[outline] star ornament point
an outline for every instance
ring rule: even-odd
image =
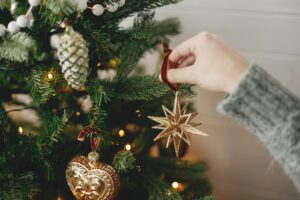
[[[153,129],[158,129],[163,130],[155,137],[154,141],[161,140],[159,139],[167,138],[167,142],[166,147],[167,148],[173,143],[175,150],[176,155],[178,158],[181,142],[183,141],[189,145],[191,145],[190,136],[192,134],[200,135],[205,136],[209,136],[194,127],[202,124],[190,122],[199,113],[187,113],[187,106],[181,108],[178,92],[176,92],[175,100],[174,101],[173,110],[171,111],[164,106],[162,106],[165,117],[148,116],[148,118],[158,123],[158,125],[154,126],[153,125]]]

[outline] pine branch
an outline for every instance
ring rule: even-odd
[[[11,1],[9,0],[0,0],[0,8],[3,9],[9,9],[10,7]]]
[[[112,38],[112,33],[107,30],[100,29],[96,26],[94,22],[90,21],[88,21],[82,17],[80,19],[79,17],[79,22],[78,26],[74,25],[76,29],[81,30],[82,35],[83,34],[87,41],[87,45],[89,46],[89,54],[94,56],[90,56],[94,61],[92,62],[99,62],[100,59],[104,61],[104,56],[108,56],[113,57],[113,48],[115,45],[111,42]],[[117,32],[117,27],[114,27],[114,32]]]
[[[143,160],[147,166],[151,166],[152,169],[158,173],[164,172],[167,176],[176,178],[183,181],[190,181],[197,180],[205,178],[205,177],[202,172],[206,170],[207,166],[203,163],[198,163],[192,164],[186,161],[176,160],[169,158],[160,157],[158,158],[147,158],[143,159]]]
[[[112,99],[114,95],[114,90],[112,89],[111,88],[109,83],[105,82],[101,82],[97,80],[90,82],[88,89],[88,93],[90,94],[93,105],[93,107],[90,113],[89,114],[89,126],[92,128],[100,129],[101,130],[105,129],[105,125],[104,121],[106,118],[107,114],[105,110],[103,108],[103,104],[107,103],[112,100]]]
[[[95,106],[99,106],[103,103],[107,103],[112,100],[112,99],[114,96],[114,90],[115,89],[111,88],[111,84],[108,82],[96,80],[95,80],[91,82],[90,83],[88,86],[88,93],[90,94],[91,98],[92,101]]]
[[[35,199],[37,194],[40,192],[40,189],[38,188],[37,181],[33,174],[29,172],[29,173],[25,174],[13,175],[12,174],[8,176],[6,180],[0,180],[3,184],[4,182],[7,183],[2,185],[6,188],[0,189],[0,194],[1,200],[13,200],[11,199],[18,200],[31,199]]]
[[[150,48],[150,45],[143,42],[143,43],[136,41],[135,41],[128,40],[123,43],[119,57],[120,61],[120,65],[119,63],[120,68],[118,68],[117,75],[117,77],[122,78],[126,78],[130,72],[134,69],[139,60],[146,50]]]
[[[0,105],[0,130],[2,131],[7,129],[9,125],[10,120],[9,119],[7,115],[7,114],[3,108],[1,104]]]
[[[126,173],[131,170],[134,169],[135,166],[134,165],[136,160],[132,153],[129,151],[124,150],[119,152],[118,152],[114,158],[113,163],[114,168],[116,169],[118,173]]]
[[[202,197],[198,197],[193,200],[214,200],[215,198],[214,197],[209,195],[209,196]]]
[[[150,12],[148,13],[144,13],[144,12],[139,14],[135,20],[134,26],[130,29],[127,30],[127,33],[133,37],[139,40],[145,40],[150,44],[153,46],[166,40],[168,36],[172,36],[176,35],[181,32],[180,31],[180,25],[178,19],[174,18],[167,19],[162,21],[158,21],[158,22],[153,20],[154,15]]]
[[[125,6],[118,10],[118,12],[114,13],[109,13],[103,16],[103,22],[105,23],[101,24],[105,26],[109,25],[106,23],[117,23],[121,21],[123,19],[130,16],[135,13],[145,11],[149,11],[149,10],[164,6],[166,5],[173,4],[180,2],[182,0],[145,0],[141,1],[135,0],[137,1],[127,1],[125,5]]]
[[[67,111],[65,110],[62,117],[57,116],[52,114],[48,117],[51,119],[49,124],[48,122],[47,125],[46,132],[50,140],[50,141],[46,142],[51,145],[51,143],[56,142],[59,140],[60,136],[63,132],[65,128],[68,123],[69,117],[70,119],[71,114],[67,113]]]
[[[39,104],[47,102],[50,97],[54,95],[55,95],[55,90],[54,88],[47,79],[46,77],[46,73],[44,71],[40,70],[32,70],[31,78],[29,81],[29,87],[31,95],[35,104]]]
[[[89,122],[88,126],[95,129],[104,130],[106,129],[105,120],[107,116],[107,114],[105,110],[103,110],[101,106],[96,106],[98,107],[94,107],[89,114]]]
[[[151,170],[144,169],[142,172],[141,176],[140,176],[138,181],[142,187],[143,186],[147,191],[149,196],[148,199],[151,200],[182,200],[181,196],[171,188],[171,186],[163,181],[150,171]]]
[[[195,90],[194,92],[191,85],[183,84],[185,85],[181,85],[180,90],[180,96],[183,97],[192,97],[196,95]]]
[[[45,0],[43,3],[46,7],[47,8],[55,15],[69,15],[75,12],[76,10],[76,6],[75,1],[71,0]]]
[[[128,30],[124,33],[127,37],[126,42],[121,42],[123,43],[119,57],[121,62],[119,66],[120,66],[117,73],[117,77],[123,78],[133,71],[141,57],[146,51],[151,49],[155,47],[163,41],[166,41],[168,36],[179,33],[179,22],[175,19],[171,19],[165,20],[161,22],[155,22],[153,19],[154,15],[150,12],[144,12],[139,14],[135,20],[134,26]]]
[[[157,42],[158,40],[161,44],[162,41],[165,41],[168,36],[174,36],[179,34],[180,32],[180,24],[178,19],[176,18],[171,18],[161,21],[159,21],[155,23],[150,27],[149,28],[148,36],[152,42],[153,43],[159,43]]]
[[[129,77],[119,83],[118,82],[118,87],[116,90],[117,95],[118,93],[118,98],[126,100],[150,100],[161,97],[168,92],[168,88],[162,83],[160,82],[156,76],[144,76],[142,77]]]
[[[53,146],[56,143],[62,138],[62,135],[61,135],[64,131],[69,121],[71,114],[64,110],[64,112],[62,116],[61,116],[54,114],[50,111],[43,111],[42,116],[41,114],[41,119],[43,119],[43,133],[40,134],[37,139],[37,144],[40,149],[40,153],[41,153],[44,159],[45,159],[51,154]],[[51,166],[49,165],[47,160],[45,160],[45,164],[44,162],[46,168],[51,168]]]
[[[34,58],[38,60],[41,60],[45,58],[45,55],[41,52],[38,56],[37,49],[37,44],[35,40],[33,40],[33,38],[27,34],[23,32],[20,32],[15,34],[6,36],[3,41],[0,45],[0,59],[5,59],[9,61],[16,62],[26,62],[24,63],[32,62],[33,57]]]

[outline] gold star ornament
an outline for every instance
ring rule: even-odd
[[[187,113],[187,109],[185,105],[182,109],[181,106],[177,90],[174,101],[173,110],[171,111],[164,106],[162,106],[165,116],[165,117],[148,116],[150,119],[160,124],[155,126],[152,128],[162,130],[156,137],[154,140],[155,141],[165,138],[167,138],[167,142],[166,147],[167,149],[173,142],[175,150],[177,158],[179,155],[179,151],[182,140],[191,146],[190,135],[195,134],[205,136],[209,136],[194,127],[202,124],[192,123],[192,119],[199,113]]]

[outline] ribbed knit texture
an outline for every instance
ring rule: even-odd
[[[231,116],[239,121],[253,133],[257,135],[259,139],[263,141],[273,156],[283,167],[286,173],[294,183],[299,193],[300,193],[300,99],[294,95],[277,81],[257,65],[252,65],[232,94],[228,95],[218,106],[218,110],[223,113]]]

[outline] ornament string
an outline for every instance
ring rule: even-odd
[[[172,51],[167,43],[163,42],[162,45],[164,53],[164,59],[161,68],[161,75],[162,81],[168,85],[171,89],[177,92],[179,90],[180,86],[179,84],[173,84],[169,81],[167,77],[167,73],[169,69],[173,69],[177,67],[177,64],[171,61],[170,62],[169,56],[172,52]]]
[[[101,140],[98,136],[97,138],[97,134],[100,134],[98,133],[100,132],[90,128],[86,128],[82,130],[81,130],[78,135],[77,140],[81,142],[85,141],[86,138],[90,138],[90,145],[93,152],[96,152],[98,150],[100,143]]]

